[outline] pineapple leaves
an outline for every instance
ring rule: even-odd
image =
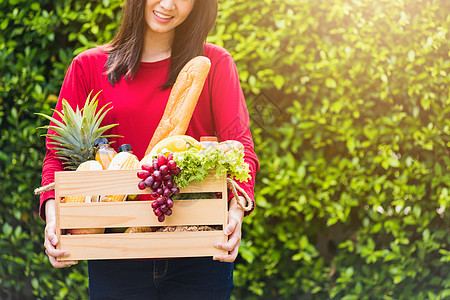
[[[44,134],[44,136],[48,137],[53,140],[66,144],[66,143],[70,143],[75,145],[79,143],[79,142],[76,138],[71,135],[67,135],[66,132],[67,132],[65,127],[49,126],[48,125],[48,129],[50,129],[56,132],[58,134]]]
[[[74,112],[67,100],[63,99],[62,101],[63,105],[63,120],[67,127],[67,132],[73,136],[76,136],[80,131],[82,119],[81,112],[79,117],[76,112]],[[77,109],[78,111],[78,107],[77,105]]]
[[[81,139],[84,140],[88,141],[89,140],[95,141],[95,139],[93,136],[91,139],[90,134],[90,128],[87,118],[83,118],[81,123],[80,126],[79,130],[80,130]]]
[[[64,125],[65,124],[52,117],[41,113],[37,113],[35,114],[46,118],[50,121],[54,123],[58,126],[63,127]],[[37,129],[48,129],[48,126],[42,126],[44,127],[40,127]]]
[[[108,103],[99,110],[93,121],[94,125],[92,128],[93,129],[98,128],[106,115],[113,107],[110,107],[105,111],[101,115],[102,111],[111,103]],[[92,135],[94,135],[94,132],[91,132]],[[107,129],[103,130],[106,131]],[[117,124],[116,124],[114,125],[119,125]]]
[[[104,126],[100,128],[99,128],[92,133],[92,136],[96,136],[100,137],[102,133],[109,129],[114,127],[119,124],[112,124]],[[118,135],[108,135],[109,138],[110,137],[115,137]],[[106,137],[108,137],[107,136],[103,136]]]
[[[90,102],[86,101],[86,102],[82,110],[84,115],[86,116],[85,119],[88,123],[89,124],[95,124],[94,119],[95,121],[95,111],[98,104],[98,102],[97,97],[100,92],[94,96]],[[106,105],[100,109],[97,113],[98,114],[100,114],[103,109]],[[92,93],[92,90],[91,93],[89,94],[89,98]],[[109,105],[110,103],[106,104]]]
[[[75,111],[66,99],[62,99],[62,111],[54,110],[54,116],[50,116],[40,113],[35,113],[49,120],[52,124],[40,128],[54,131],[55,134],[48,133],[43,135],[52,140],[47,143],[55,146],[52,148],[60,159],[64,161],[67,169],[76,169],[79,164],[83,162],[94,158],[94,143],[97,138],[101,137],[104,132],[118,125],[119,124],[111,124],[100,127],[101,123],[106,115],[112,108],[112,106],[108,107],[111,103],[107,103],[97,111],[99,101],[97,97],[101,91],[92,97],[92,90],[87,97],[84,106],[80,109],[77,105]],[[118,137],[118,135],[108,135],[107,137]],[[59,115],[60,121],[54,117]]]

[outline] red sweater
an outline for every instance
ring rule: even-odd
[[[113,86],[108,81],[104,67],[108,55],[99,48],[95,48],[86,51],[75,57],[68,70],[60,92],[56,110],[61,111],[62,107],[61,100],[66,99],[74,109],[77,105],[83,107],[88,94],[93,90],[93,96],[100,91],[98,108],[110,102],[113,107],[107,114],[101,125],[116,123],[120,124],[106,133],[120,135],[124,138],[114,138],[113,148],[125,143],[132,145],[134,153],[141,160],[165,109],[171,89],[161,89],[160,86],[166,82],[170,59],[149,63],[142,62],[134,78],[128,82],[123,78]],[[259,166],[258,160],[253,148],[253,141],[249,128],[249,117],[244,97],[239,81],[237,69],[231,55],[223,48],[210,44],[205,44],[205,56],[211,60],[211,68],[188,128],[186,134],[198,139],[202,136],[210,136],[215,135],[212,116],[213,112],[217,136],[219,141],[230,140],[239,140],[245,147],[245,161],[250,165],[251,180],[239,184],[254,200],[254,179]],[[42,180],[42,186],[54,182],[54,172],[63,170],[62,162],[56,156],[48,138],[46,142],[47,150],[43,165]],[[54,198],[54,190],[40,195],[40,215],[45,221],[45,212],[42,205],[48,198]],[[60,119],[55,113],[54,118]],[[55,134],[50,129],[49,134]]]

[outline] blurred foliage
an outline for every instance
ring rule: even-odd
[[[223,3],[216,33],[210,40],[230,50],[237,62],[252,117],[252,130],[261,167],[257,177],[255,213],[245,220],[244,240],[236,274],[236,299],[445,299],[450,297],[450,219],[449,215],[450,193],[450,62],[449,55],[450,1],[434,1],[288,0],[284,1],[227,1]]]
[[[220,2],[219,20],[209,41],[225,47],[236,60],[250,113],[256,150],[262,167],[256,178],[256,211],[245,219],[243,241],[236,266],[234,299],[443,299],[450,298],[450,185],[450,35],[450,2],[446,0],[264,0],[252,1],[230,0]],[[110,41],[116,31],[123,0],[106,0],[94,2],[77,0],[45,1],[5,0],[0,3],[0,137],[1,204],[0,211],[0,299],[82,299],[87,297],[87,274],[85,262],[65,270],[54,270],[48,262],[42,246],[44,225],[38,216],[38,198],[31,196],[34,188],[39,186],[44,143],[36,128],[44,122],[34,116],[35,112],[49,113],[55,102],[66,70],[74,55],[92,46]]]
[[[35,129],[43,124],[43,120],[36,117],[35,112],[51,113],[51,109],[55,106],[60,87],[66,71],[74,55],[89,47],[111,40],[115,32],[120,16],[120,5],[122,1],[103,1],[97,5],[88,1],[41,1],[8,0],[0,2],[0,158],[0,169],[1,175],[0,196],[2,202],[0,212],[0,299],[87,299],[87,271],[85,262],[67,270],[56,270],[51,267],[45,254],[43,244],[44,224],[38,215],[39,201],[37,196],[33,196],[33,190],[40,185],[40,175],[43,158],[45,154],[44,139],[39,136],[44,132]]]

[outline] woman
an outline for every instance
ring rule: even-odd
[[[217,14],[217,0],[127,0],[120,31],[110,44],[85,51],[76,57],[69,68],[62,86],[56,110],[61,110],[61,99],[66,99],[74,107],[83,105],[88,93],[102,91],[99,95],[99,108],[111,101],[113,108],[104,119],[103,124],[119,123],[109,133],[124,136],[115,140],[117,145],[127,143],[132,145],[134,153],[141,159],[163,113],[173,84],[181,68],[192,58],[199,55],[207,56],[211,61],[211,68],[186,134],[198,139],[202,136],[218,135],[219,140],[238,139],[245,147],[245,160],[250,166],[252,179],[241,185],[253,200],[254,176],[259,167],[257,158],[253,150],[253,142],[249,129],[249,118],[234,62],[229,54],[222,48],[204,42],[214,24]],[[229,238],[227,243],[216,243],[215,247],[229,251],[229,255],[201,258],[188,258],[164,260],[114,261],[88,261],[90,298],[97,299],[155,299],[159,298],[176,299],[228,299],[233,287],[232,274],[241,239],[241,227],[244,213],[233,196],[229,203],[229,222],[224,231]],[[55,201],[53,192],[47,192],[41,195],[41,216],[47,223],[45,231],[45,248],[51,264],[56,268],[72,266],[76,261],[58,262],[56,258],[68,255],[67,251],[56,249],[57,241],[55,230]],[[49,144],[43,167],[43,186],[54,181],[54,172],[63,169],[62,164]]]

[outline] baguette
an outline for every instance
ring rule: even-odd
[[[190,60],[181,70],[172,89],[162,118],[146,150],[145,155],[149,154],[152,149],[157,143],[165,138],[176,135],[184,135],[190,122],[199,97],[202,90],[211,66],[211,62],[207,57],[201,56],[197,56]]]

